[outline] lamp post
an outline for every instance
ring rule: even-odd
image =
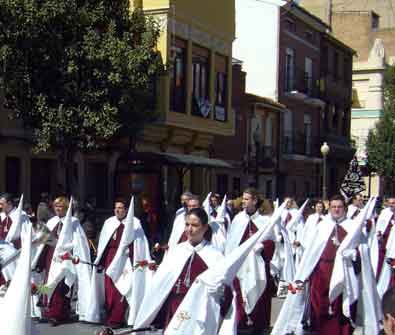
[[[326,158],[330,151],[330,149],[329,145],[325,142],[324,142],[321,147],[320,150],[323,157],[323,177],[322,196],[323,200],[327,200],[327,184],[326,169],[327,171],[326,164]]]

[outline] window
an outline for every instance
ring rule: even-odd
[[[350,112],[350,108],[345,108],[343,111],[342,131],[342,135],[346,137],[348,136],[349,131],[348,118],[351,113]]]
[[[104,163],[98,162],[87,163],[87,180],[86,178],[87,188],[85,189],[89,190],[88,199],[94,198],[96,200],[96,204],[98,208],[106,208],[107,203],[108,185],[108,174],[107,163],[103,162]]]
[[[329,115],[331,106],[328,104],[326,104],[324,112],[323,123],[324,123],[323,126],[325,131],[328,131],[329,129]]]
[[[309,94],[307,95],[312,95],[313,87],[313,60],[307,57],[305,59],[305,72],[304,83],[305,93]]]
[[[327,45],[323,45],[321,51],[321,75],[325,77],[328,72],[328,58],[329,54],[328,53],[328,49]]]
[[[312,43],[314,42],[314,33],[312,31],[308,30],[306,31],[305,32],[305,36],[306,40]]]
[[[283,149],[284,153],[291,154],[293,151],[293,126],[292,113],[290,110],[286,110],[284,114],[284,130]]]
[[[226,107],[227,99],[227,58],[224,56],[216,55],[215,60],[216,77],[215,94],[215,112],[214,119],[221,121],[226,121],[227,119]]]
[[[239,197],[241,192],[241,179],[238,177],[234,177],[233,180],[233,190],[232,188],[233,195],[232,195],[235,199],[235,197]]]
[[[19,196],[20,188],[21,165],[21,161],[20,158],[16,157],[6,157],[5,164],[6,189],[6,192],[10,193],[16,196]]]
[[[205,118],[209,117],[211,109],[209,98],[209,50],[200,47],[194,46],[193,45],[192,68],[193,87],[192,104],[192,114],[196,116],[200,116]]]
[[[352,67],[351,62],[349,57],[345,57],[343,63],[343,70],[344,82],[347,83],[351,83],[352,79],[352,73],[351,69]]]
[[[295,32],[296,30],[296,26],[294,21],[288,18],[285,21],[285,29],[291,32]]]
[[[292,91],[294,88],[295,68],[295,59],[294,50],[290,48],[286,48],[285,70],[285,91],[288,92]]]
[[[223,195],[228,193],[228,175],[224,174],[218,174],[217,177],[217,193]]]
[[[267,199],[271,199],[273,195],[273,186],[272,188],[273,183],[272,180],[267,180],[266,183],[266,197]]]
[[[304,182],[305,188],[305,196],[308,197],[310,196],[310,183],[307,181]]]
[[[372,16],[371,27],[373,31],[376,31],[379,27],[379,16],[377,14],[373,13],[372,12]]]
[[[172,70],[170,74],[170,109],[175,112],[185,113],[186,84],[186,43],[180,39],[176,39],[173,46],[172,45],[173,66]]]
[[[338,79],[339,77],[339,56],[338,52],[334,52],[333,67],[333,71],[334,79]]]
[[[336,130],[334,131],[336,132],[339,126],[339,115],[338,106],[334,105],[332,111],[333,115],[332,122],[332,129]]]
[[[304,116],[304,151],[306,155],[311,155],[312,151],[312,119],[310,114],[305,113]]]

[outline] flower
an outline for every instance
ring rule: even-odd
[[[71,260],[73,259],[71,254],[67,252],[65,253],[61,256],[61,260],[63,261],[67,260]]]
[[[36,295],[38,293],[38,289],[36,285],[37,284],[32,283],[31,286],[31,293],[32,295]]]
[[[156,271],[157,267],[157,264],[154,262],[150,262],[148,265],[149,270],[154,271]]]
[[[141,261],[137,261],[137,266],[140,267],[146,267],[148,265],[148,261],[146,260],[139,260]]]
[[[297,291],[295,287],[290,283],[288,286],[288,292],[289,290],[292,294],[296,294],[296,290]]]
[[[72,263],[75,265],[79,264],[80,260],[81,259],[77,256],[72,258]]]

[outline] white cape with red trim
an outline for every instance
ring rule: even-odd
[[[36,334],[36,331],[31,321],[31,307],[30,303],[31,287],[31,283],[30,279],[31,273],[31,252],[32,228],[30,222],[25,229],[21,236],[22,242],[22,248],[18,264],[15,272],[15,276],[10,285],[4,297],[0,299],[0,313],[1,317],[0,324],[0,334],[5,335],[29,335]]]
[[[224,257],[218,250],[205,240],[203,240],[200,244],[194,247],[187,241],[179,244],[170,249],[154,276],[152,282],[150,289],[144,297],[133,328],[140,328],[149,326],[154,320],[157,314],[161,309],[169,294],[181,274],[184,267],[193,252],[196,252],[202,259],[209,268],[218,266],[223,261]]]
[[[178,215],[177,215],[173,223],[172,231],[169,238],[168,245],[169,248],[173,247],[178,244],[179,241],[185,229],[185,227],[186,213],[182,213]]]
[[[233,335],[237,334],[237,327],[235,311],[235,299],[233,299],[232,307],[221,324],[220,311],[220,305],[221,295],[224,285],[231,286],[233,280],[239,272],[244,263],[247,255],[251,253],[255,245],[269,239],[273,234],[273,229],[280,217],[280,212],[285,206],[285,202],[273,216],[269,223],[262,225],[258,231],[245,242],[228,253],[223,261],[219,263],[215,267],[211,267],[197,277],[184,299],[181,303],[166,330],[164,335],[182,335],[186,334],[197,335]]]
[[[116,287],[123,296],[127,299],[129,306],[129,313],[127,323],[133,325],[142,299],[150,284],[153,272],[147,268],[134,270],[133,267],[138,261],[144,260],[151,262],[148,242],[138,219],[134,218],[133,222],[134,232],[132,235],[133,240],[125,240],[120,245],[118,249],[119,253],[115,255],[109,271],[105,271],[113,280]],[[93,267],[91,281],[89,297],[88,310],[84,321],[99,323],[105,319],[104,299],[105,295],[104,286],[104,271],[98,271],[97,267]],[[96,258],[94,262],[95,266],[99,264],[104,253],[105,249],[113,235],[121,223],[114,215],[105,221],[100,235]],[[135,264],[131,264],[127,246],[133,242],[133,258]],[[124,235],[126,239],[126,226],[121,241]]]
[[[379,216],[379,217],[375,226],[375,231],[371,236],[370,247],[371,261],[373,269],[375,276],[377,275],[378,262],[379,258],[379,241],[377,237],[377,233],[383,234],[387,228],[387,227],[390,222],[391,218],[394,213],[388,208],[384,208],[386,209],[383,209]],[[389,238],[388,240],[387,244],[389,242]],[[393,229],[390,230],[393,231]]]
[[[318,262],[332,232],[336,224],[328,214],[317,228],[316,234],[316,238],[311,240],[311,243],[307,246],[295,275],[294,281],[306,282],[310,276]],[[303,327],[301,323],[305,304],[305,292],[298,292],[299,293],[293,294],[288,292],[286,299],[283,304],[281,311],[275,323],[271,335],[283,335],[288,333],[303,334]],[[339,224],[347,231],[348,222],[350,221],[346,220]]]
[[[82,261],[90,260],[90,256],[89,245],[85,233],[82,228],[78,219],[72,216],[69,225],[65,217],[61,218],[55,216],[48,221],[46,225],[51,232],[52,232],[60,221],[64,224],[55,248],[54,256],[51,263],[46,285],[50,290],[49,297],[51,296],[58,283],[65,279],[66,286],[72,287],[76,281],[78,285],[78,297],[77,310],[80,320],[83,320],[88,307],[88,303],[91,272],[91,266],[81,263],[74,265],[71,260],[62,261],[58,258],[68,252],[79,257]],[[40,245],[37,249],[32,262],[32,268],[34,269],[45,245]]]

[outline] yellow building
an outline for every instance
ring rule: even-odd
[[[167,75],[163,76],[157,86],[159,115],[158,120],[145,128],[144,133],[132,146],[134,153],[130,153],[128,141],[114,143],[109,150],[89,155],[78,153],[73,160],[73,179],[71,187],[73,193],[82,201],[89,199],[96,200],[98,208],[110,208],[114,196],[135,193],[144,193],[154,204],[165,203],[174,204],[181,189],[189,189],[203,196],[212,187],[215,179],[213,169],[218,167],[225,168],[230,167],[224,162],[210,157],[214,135],[230,136],[234,134],[234,117],[231,104],[232,80],[232,45],[235,35],[235,8],[233,0],[134,0],[133,7],[141,7],[146,14],[155,17],[160,24],[161,32],[158,48],[167,70]],[[48,192],[55,194],[65,183],[64,174],[61,167],[57,166],[57,154],[48,154],[37,157],[31,154],[20,126],[16,126],[14,135],[7,138],[2,137],[0,143],[0,191],[9,190],[15,193],[25,193],[26,197],[36,203],[41,192]],[[0,130],[4,135],[5,131],[1,124]]]
[[[135,1],[134,5],[143,9],[147,15],[151,15],[160,22],[161,34],[158,47],[168,74],[162,78],[159,84],[159,100],[160,118],[157,123],[146,127],[143,139],[136,143],[136,152],[127,156],[142,166],[134,166],[133,170],[142,172],[131,176],[122,157],[119,163],[124,165],[121,174],[117,174],[118,184],[125,184],[125,180],[136,179],[135,185],[144,185],[144,193],[152,193],[155,184],[149,172],[156,161],[164,165],[160,172],[164,186],[164,200],[174,204],[181,189],[189,189],[198,194],[203,195],[213,187],[214,177],[212,168],[228,166],[225,162],[210,158],[210,151],[215,135],[234,136],[234,118],[232,108],[232,45],[235,34],[235,12],[234,1],[224,0],[209,1],[181,0],[145,0]],[[129,192],[125,188],[121,193]]]

